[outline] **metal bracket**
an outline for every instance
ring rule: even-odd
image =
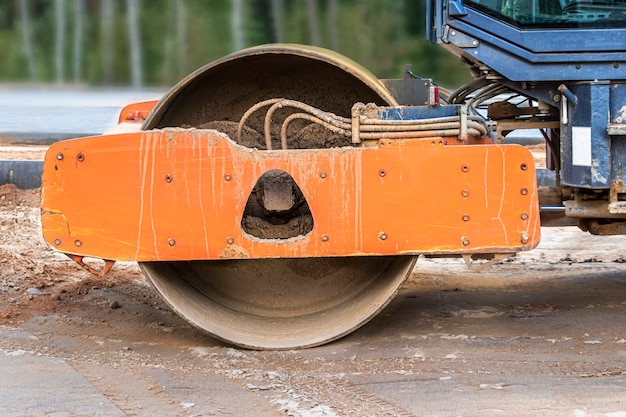
[[[360,133],[360,118],[362,113],[366,108],[366,104],[358,102],[354,105],[351,110],[351,118],[352,122],[351,127],[351,142],[356,145],[361,142]]]
[[[116,261],[112,260],[102,259],[106,263],[102,269],[98,270],[84,262],[83,261],[84,257],[79,255],[69,254],[66,253],[66,255],[77,263],[83,268],[89,272],[97,276],[103,276],[107,274],[112,268]]]
[[[468,268],[474,272],[480,272],[489,267],[498,263],[507,258],[512,257],[516,255],[515,253],[497,253],[493,254],[493,258],[490,259],[486,262],[478,264],[473,258],[474,255],[470,254],[461,255],[466,264]]]
[[[452,29],[447,25],[444,35],[445,42],[451,43],[461,48],[476,48],[479,46],[479,42],[477,39],[460,32],[456,29]]]
[[[465,8],[460,0],[449,0],[448,5],[448,15],[451,17],[456,17],[465,16],[468,14]]]
[[[607,128],[607,134],[611,136],[626,136],[626,124],[610,124]]]

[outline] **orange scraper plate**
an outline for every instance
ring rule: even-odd
[[[219,131],[172,129],[68,140],[54,144],[46,156],[42,181],[42,227],[45,240],[60,251],[77,255],[127,261],[159,261],[258,258],[286,258],[375,255],[503,253],[531,249],[539,243],[540,233],[537,189],[532,155],[523,147],[514,145],[443,146],[438,140],[381,140],[373,147],[262,151],[240,147]],[[243,212],[250,193],[261,176],[271,170],[280,170],[289,174],[300,188],[311,210],[314,226],[309,234],[289,239],[260,239],[246,234],[241,227]]]

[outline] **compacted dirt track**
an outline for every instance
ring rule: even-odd
[[[117,264],[106,278],[93,277],[63,255],[50,250],[40,236],[38,190],[18,190],[12,185],[0,187],[0,416],[244,416],[589,416],[626,417],[626,259],[623,237],[596,238],[572,228],[545,229],[542,243],[537,249],[475,273],[457,259],[420,259],[411,277],[398,296],[377,318],[356,332],[340,340],[318,348],[297,351],[261,352],[236,349],[201,333],[171,312],[146,282],[135,264]]]

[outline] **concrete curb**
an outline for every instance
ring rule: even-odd
[[[0,185],[9,184],[14,184],[21,189],[31,189],[41,187],[41,177],[43,166],[43,161],[39,160],[0,160]]]

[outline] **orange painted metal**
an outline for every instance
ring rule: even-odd
[[[42,181],[42,227],[45,240],[60,251],[77,255],[127,261],[196,260],[235,258],[354,256],[370,255],[503,253],[531,249],[539,243],[540,235],[537,187],[532,155],[523,147],[514,145],[443,146],[444,140],[380,140],[378,146],[330,149],[261,151],[238,146],[224,135],[214,131],[174,129],[69,140],[52,145],[45,159]],[[314,219],[313,230],[305,236],[283,240],[265,240],[246,235],[240,226],[245,205],[252,189],[262,174],[271,170],[283,170],[292,176],[306,198]]]
[[[136,102],[125,106],[120,113],[118,120],[118,124],[123,123],[142,123],[158,102],[158,99],[153,101]]]

